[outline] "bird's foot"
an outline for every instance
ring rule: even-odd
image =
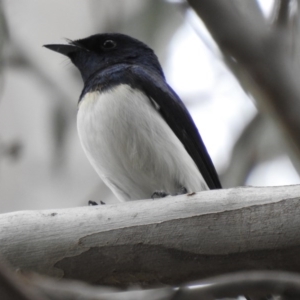
[[[180,190],[175,194],[177,195],[181,195],[189,193],[188,192],[186,188],[185,187],[181,187]]]
[[[98,203],[94,201],[90,200],[88,202],[88,206],[94,206],[98,205]]]
[[[153,199],[157,199],[162,198],[169,196],[175,196],[179,195],[186,194],[188,193],[187,189],[185,187],[181,187],[176,194],[173,194],[171,195],[166,192],[162,190],[160,191],[156,191],[152,194],[151,198]]]
[[[97,202],[90,200],[88,202],[88,206],[94,206],[99,205]],[[100,201],[101,206],[102,205],[105,205],[106,203],[102,201]]]
[[[151,198],[154,200],[155,199],[163,198],[167,196],[169,196],[169,194],[164,191],[156,191],[152,194]]]

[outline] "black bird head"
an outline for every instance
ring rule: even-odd
[[[114,33],[110,34],[106,33],[107,34],[97,34],[86,38],[73,41],[69,41],[69,44],[55,44],[45,45],[43,46],[49,49],[58,52],[70,58],[73,63],[80,71],[84,82],[94,74],[101,70],[116,64],[135,64],[147,67],[163,76],[163,72],[157,57],[152,50],[145,44],[136,39],[123,34]]]

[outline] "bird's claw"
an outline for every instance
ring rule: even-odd
[[[94,206],[99,205],[97,202],[90,200],[88,202],[88,206]],[[100,201],[101,206],[102,205],[105,205],[106,203],[102,201]]]
[[[164,191],[156,191],[152,194],[151,198],[154,200],[155,199],[163,198],[167,196],[169,196],[169,194]]]

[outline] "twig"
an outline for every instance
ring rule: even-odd
[[[293,1],[294,0],[276,0],[274,4],[274,8],[273,10],[271,19],[273,24],[278,27],[285,28],[288,26],[290,19],[290,6]]]
[[[46,298],[45,298],[40,295],[35,291],[34,290],[27,287],[12,273],[3,261],[4,260],[0,259],[0,298],[4,300],[46,300]]]
[[[236,297],[240,295],[248,295],[252,300],[252,296],[281,295],[286,296],[290,299],[300,299],[300,275],[291,273],[279,272],[260,271],[258,272],[242,272],[234,274],[228,274],[208,279],[204,281],[191,282],[179,288],[177,292],[171,300],[200,300],[217,299],[227,297]]]

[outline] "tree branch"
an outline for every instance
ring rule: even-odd
[[[271,27],[263,17],[258,14],[254,16],[246,13],[236,4],[220,0],[211,0],[207,1],[187,0],[204,22],[227,59],[232,59],[232,63],[237,63],[244,73],[242,77],[237,78],[244,87],[247,81],[248,89],[257,101],[260,106],[274,117],[284,130],[287,135],[297,154],[300,158],[300,121],[299,114],[300,92],[298,61],[291,54],[292,43],[285,30],[279,30]]]
[[[150,285],[159,283],[174,284],[239,270],[280,269],[290,271],[300,271],[299,251],[300,247],[299,226],[300,185],[292,186],[260,188],[241,188],[203,192],[192,195],[184,195],[155,201],[151,200],[136,201],[95,207],[84,207],[58,210],[14,212],[0,215],[0,252],[14,267],[26,271],[31,271],[60,277],[83,280],[87,282],[119,286],[134,284]]]

